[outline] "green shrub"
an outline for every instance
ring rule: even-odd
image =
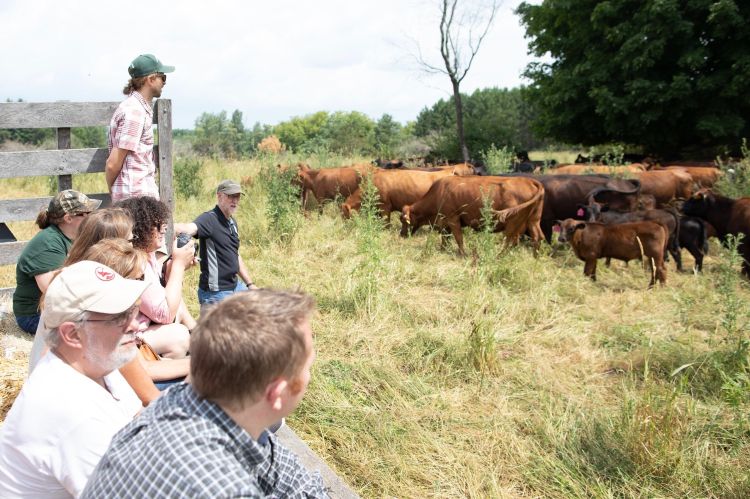
[[[267,194],[266,213],[269,223],[269,239],[277,240],[285,244],[290,242],[301,223],[300,204],[300,186],[294,182],[297,171],[292,168],[282,170],[267,163],[262,168],[259,176],[261,183]]]
[[[197,197],[201,192],[203,188],[203,178],[202,174],[203,164],[203,160],[196,157],[177,158],[174,164],[174,185],[178,195],[186,199]]]

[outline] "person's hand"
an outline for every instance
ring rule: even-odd
[[[184,268],[188,268],[194,264],[194,242],[195,241],[191,240],[186,244],[180,248],[177,247],[177,241],[173,242],[172,255],[172,259],[174,263],[181,264]]]

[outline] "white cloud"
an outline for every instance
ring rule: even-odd
[[[155,0],[141,4],[88,0],[66,2],[13,0],[0,4],[0,44],[8,48],[0,59],[0,98],[22,98],[29,101],[77,100],[81,101],[120,100],[129,62],[139,53],[154,53],[165,63],[178,67],[168,80],[164,96],[172,99],[176,127],[191,127],[199,113],[240,109],[249,125],[256,121],[270,124],[320,110],[359,110],[375,118],[387,112],[400,121],[413,120],[421,109],[450,94],[447,77],[420,74],[408,53],[413,49],[410,39],[416,40],[426,54],[437,57],[437,11],[433,2],[422,0],[362,0],[355,2],[340,0],[258,2],[217,0],[211,2]],[[518,19],[512,12],[517,0],[502,8],[461,89],[465,92],[488,86],[512,87],[521,83],[521,72],[530,59]]]

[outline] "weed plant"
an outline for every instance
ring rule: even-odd
[[[482,153],[482,158],[489,174],[494,175],[510,172],[515,155],[513,151],[510,147],[504,146],[501,148],[497,148],[493,143],[488,150]]]
[[[203,164],[203,160],[197,157],[185,157],[181,158],[177,158],[174,163],[174,185],[177,195],[185,199],[197,197],[201,192],[203,188],[203,178],[202,174]]]
[[[742,156],[737,162],[729,163],[724,162],[717,158],[718,165],[724,174],[716,184],[716,188],[722,195],[733,198],[737,198],[746,196],[750,196],[750,149],[747,144],[747,139],[743,138],[741,146],[741,152]]]

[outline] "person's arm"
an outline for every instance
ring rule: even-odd
[[[196,224],[192,222],[186,223],[174,223],[174,234],[186,233],[194,237],[198,234],[198,228]]]
[[[135,392],[141,401],[144,407],[160,396],[160,392],[153,382],[149,372],[144,367],[142,363],[147,361],[142,359],[142,355],[138,352],[137,357],[120,368],[120,372],[127,382]]]
[[[125,158],[130,151],[116,147],[113,147],[109,155],[105,164],[105,175],[108,188],[111,192],[114,183],[117,177],[120,173],[124,164]]]
[[[255,286],[250,276],[247,268],[243,260],[238,253],[238,257],[239,269],[238,274],[239,276],[249,289],[257,289],[257,286]]]
[[[190,357],[179,359],[171,359],[163,358],[160,360],[149,361],[139,357],[140,362],[152,381],[167,381],[185,377],[189,374],[190,366]]]
[[[37,285],[42,293],[45,293],[53,277],[57,274],[57,270],[47,272],[34,276]]]
[[[194,244],[192,241],[180,248],[177,248],[176,239],[173,245],[171,260],[172,262],[169,272],[165,288],[166,299],[169,307],[169,322],[173,321],[176,316],[182,300],[182,288],[185,270],[193,264],[194,252]]]

